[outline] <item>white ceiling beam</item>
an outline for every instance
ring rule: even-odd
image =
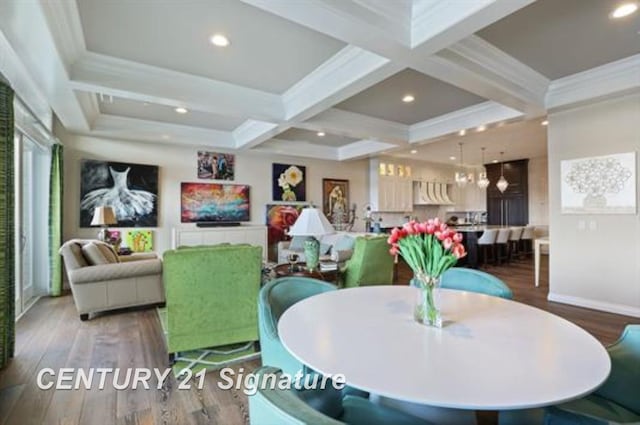
[[[409,126],[399,123],[380,119],[357,113],[331,108],[321,113],[306,121],[296,124],[295,127],[313,131],[322,131],[343,136],[364,139],[374,138],[389,143],[397,145],[405,145],[409,137]]]
[[[233,135],[235,148],[245,150],[253,148],[266,141],[289,128],[289,126],[285,124],[278,125],[274,123],[249,119],[233,130],[232,135]]]
[[[12,0],[2,2],[2,13],[0,13],[0,31],[27,72],[31,80],[36,84],[38,89],[46,98],[50,106],[56,113],[65,127],[75,131],[88,131],[93,117],[86,116],[74,91],[65,83],[68,79],[68,64],[77,52],[77,45],[70,45],[67,49],[59,50],[56,41],[66,37],[59,32],[74,31],[71,24],[67,27],[63,25],[52,25],[56,18],[73,12],[73,6],[64,5],[59,13],[54,13],[56,6],[49,3],[67,3],[65,2],[45,2]],[[25,31],[28,31],[28,37],[25,37]]]
[[[235,148],[235,142],[231,132],[217,130],[198,127],[186,126],[162,122],[138,119],[105,114],[101,114],[95,121],[92,130],[79,133],[93,136],[100,136],[108,138],[127,140],[136,140],[161,143],[183,144],[193,146],[201,146],[230,149]]]
[[[398,146],[374,140],[361,140],[338,148],[338,160],[342,161],[347,160],[357,159],[379,154],[395,148]]]
[[[546,106],[550,112],[576,106],[582,103],[596,99],[604,99],[613,96],[640,91],[640,53],[599,67],[555,80],[551,84],[546,97]]]
[[[304,141],[296,141],[277,139],[272,139],[267,143],[262,144],[254,149],[253,151],[283,155],[330,160],[338,160],[338,149],[334,147],[330,146],[314,144]]]
[[[72,66],[70,86],[74,89],[111,95],[133,100],[150,102],[171,107],[181,106],[191,109],[226,116],[236,116],[278,121],[283,118],[284,112],[280,96],[224,82],[218,81],[95,53],[87,52]]]
[[[463,129],[472,129],[482,125],[503,122],[517,118],[522,117],[523,113],[492,101],[488,101],[480,104],[469,107],[412,125],[409,130],[410,135],[409,139],[410,143],[415,143],[422,142],[457,132]]]

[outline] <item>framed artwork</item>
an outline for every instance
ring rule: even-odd
[[[118,224],[111,227],[157,227],[158,179],[158,166],[93,160],[81,160],[80,211],[80,227],[89,227],[96,207],[103,206],[111,206],[114,210]]]
[[[566,214],[635,214],[637,201],[636,182],[636,152],[626,153],[561,161],[561,213]]]
[[[220,153],[204,151],[198,151],[197,162],[198,178],[201,179],[226,180],[234,180],[235,160],[235,155],[231,154]]]
[[[125,245],[134,252],[151,252],[153,249],[153,232],[150,230],[131,230],[126,232]]]
[[[305,204],[266,204],[266,223],[268,231],[268,245],[270,246],[279,242],[287,239],[287,233],[290,227],[295,223],[301,212],[306,206]]]
[[[272,172],[273,201],[298,202],[306,202],[306,167],[297,165],[274,163]]]
[[[349,212],[349,180],[329,179],[326,178],[322,180],[323,188],[323,211],[325,215],[332,223],[336,222],[343,223]]]

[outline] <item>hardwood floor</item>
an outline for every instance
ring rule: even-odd
[[[109,384],[102,390],[40,390],[36,384],[36,374],[42,369],[115,367],[126,368],[166,368],[166,353],[160,326],[154,309],[120,311],[101,315],[87,322],[79,321],[71,296],[57,298],[43,298],[17,324],[16,356],[0,373],[0,425],[55,424],[145,425],[160,424],[174,425],[227,424],[248,424],[248,400],[241,390],[222,391],[217,385],[220,376],[212,371],[206,374],[204,389],[178,390],[176,380],[172,377],[161,390],[127,390],[117,391]],[[618,336],[626,323],[640,323],[638,319],[546,302],[548,288],[547,263],[544,257],[543,262],[541,287],[534,288],[531,260],[500,267],[491,267],[487,271],[503,279],[513,289],[516,300],[527,303],[569,319],[584,328],[605,344],[613,342]],[[398,270],[398,283],[408,282],[412,272],[402,263]],[[259,360],[236,365],[233,369],[249,372],[259,366]],[[479,415],[480,424],[495,424],[495,414],[488,412]],[[152,379],[152,389],[158,380]]]

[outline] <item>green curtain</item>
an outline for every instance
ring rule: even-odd
[[[15,339],[15,306],[14,231],[14,133],[13,90],[0,80],[0,367],[4,366],[13,356]]]
[[[50,294],[53,296],[60,296],[62,291],[62,264],[61,257],[58,252],[62,242],[63,198],[63,147],[59,144],[55,144],[52,148],[50,176],[49,209],[49,259],[50,281]]]

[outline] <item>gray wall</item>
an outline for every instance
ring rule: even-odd
[[[636,94],[584,106],[575,109],[554,113],[549,116],[548,138],[550,202],[550,288],[549,299],[582,306],[640,317],[640,217],[637,213],[633,215],[569,215],[560,213],[560,164],[561,160],[635,151],[640,150],[640,95]]]

